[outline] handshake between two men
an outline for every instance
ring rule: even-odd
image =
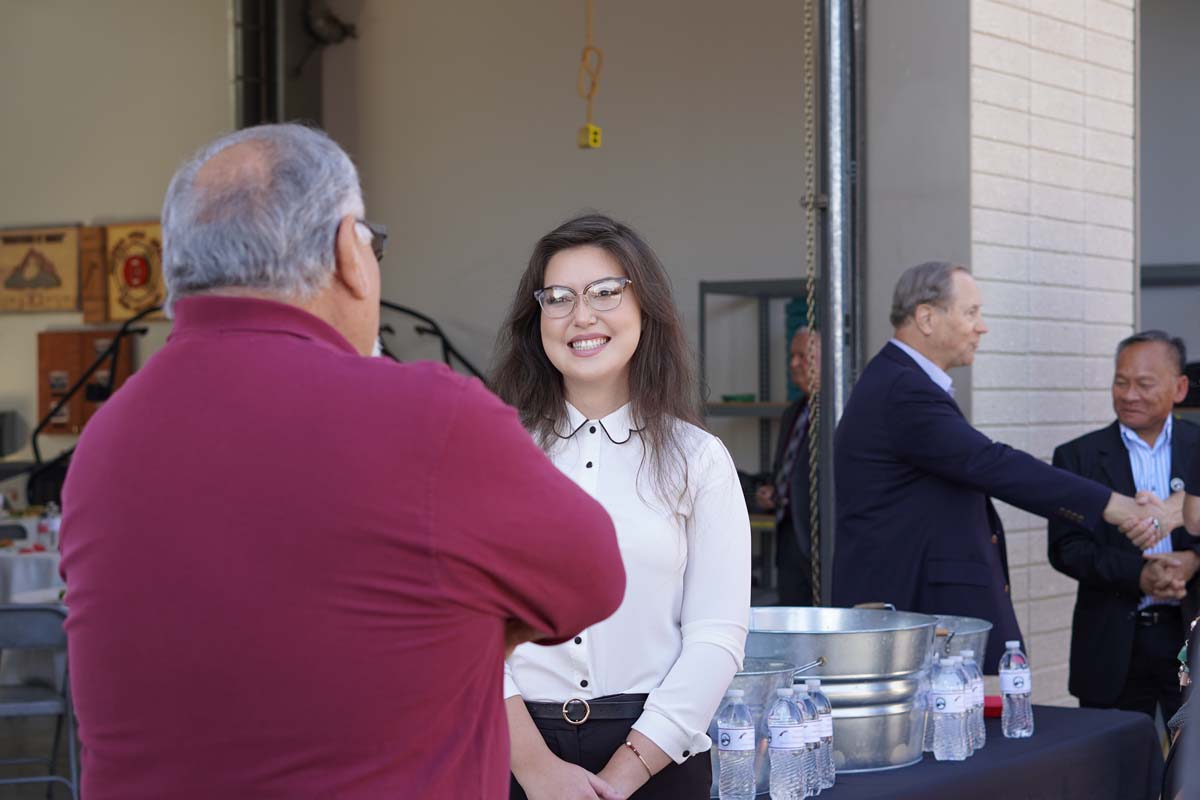
[[[1200,533],[1200,496],[1189,497],[1182,491],[1176,491],[1163,501],[1150,491],[1140,491],[1133,499],[1114,492],[1104,511],[1104,519],[1115,526],[1140,550],[1148,550],[1178,527],[1186,527],[1194,536]],[[1186,583],[1197,570],[1200,559],[1194,551],[1181,551],[1145,554],[1146,564],[1139,581],[1141,591],[1146,595],[1161,601],[1177,601],[1186,596]]]

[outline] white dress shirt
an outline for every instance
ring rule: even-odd
[[[686,492],[679,480],[668,508],[657,495],[648,463],[642,468],[643,445],[627,405],[600,420],[590,420],[568,403],[568,428],[547,453],[553,462],[606,509],[614,523],[627,577],[626,595],[614,615],[584,631],[576,639],[557,646],[520,645],[505,663],[504,697],[520,694],[525,700],[560,702],[626,693],[649,693],[643,713],[632,726],[679,763],[711,747],[707,727],[735,673],[741,668],[750,617],[750,533],[747,508],[732,459],[720,440],[697,427],[677,420],[687,473]],[[561,565],[588,581],[587,563]],[[562,535],[571,535],[571,519],[562,520]]]

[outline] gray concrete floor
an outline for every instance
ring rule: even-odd
[[[50,717],[25,718],[0,718],[0,759],[31,757],[48,757],[53,740],[54,718]],[[0,785],[0,800],[44,800],[48,784],[29,784],[25,785]],[[0,778],[45,775],[44,768],[32,765],[17,766],[0,766]],[[58,773],[64,776],[68,774],[65,740],[60,747]],[[63,785],[54,785],[51,797],[57,800],[70,798],[70,792]]]

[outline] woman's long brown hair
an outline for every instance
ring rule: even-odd
[[[598,213],[570,219],[540,239],[535,246],[499,336],[491,389],[519,412],[521,421],[544,450],[549,450],[559,432],[566,433],[566,412],[563,379],[544,351],[540,329],[540,308],[533,293],[544,286],[545,266],[558,251],[590,245],[604,250],[622,266],[641,307],[641,338],[629,364],[629,388],[633,425],[639,429],[644,445],[643,469],[648,465],[656,495],[671,508],[686,489],[687,469],[677,419],[702,427],[700,390],[665,268],[648,244],[630,227]],[[682,475],[682,487],[675,482]]]

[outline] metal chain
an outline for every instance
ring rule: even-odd
[[[815,326],[816,284],[816,246],[818,201],[816,177],[816,93],[817,76],[815,44],[816,0],[803,0],[803,107],[805,194],[802,205],[805,213],[806,237],[807,303],[809,392],[807,397],[809,418],[809,492],[812,605],[821,606],[821,575],[819,503],[820,390],[812,390],[818,386],[819,368],[816,358],[820,339]]]
[[[577,76],[577,92],[581,98],[585,99],[587,105],[586,122],[589,125],[593,124],[593,106],[594,98],[599,86],[600,76],[603,66],[604,55],[601,49],[593,45],[593,0],[586,0],[586,14],[585,45],[581,53],[581,59]]]

